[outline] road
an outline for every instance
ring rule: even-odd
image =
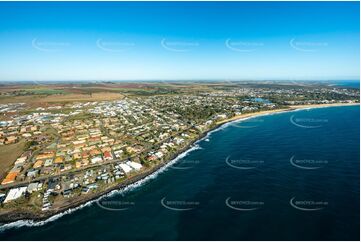
[[[52,175],[40,176],[29,181],[21,181],[3,185],[0,185],[0,190],[8,189],[13,188],[24,186],[34,182],[39,182],[44,181],[50,179],[57,178],[66,175],[74,174],[90,169],[107,165],[113,164],[119,162],[124,162],[137,156],[139,156],[143,153],[146,154],[154,149],[153,147],[149,147],[151,148],[145,150],[141,153],[138,153],[131,156],[126,159],[122,160],[118,159],[115,159],[96,164],[86,166],[81,168],[69,170],[61,173]],[[173,136],[163,139],[156,144],[159,148],[164,142],[168,142],[172,137]],[[185,131],[181,131],[176,133],[173,137],[179,135]]]

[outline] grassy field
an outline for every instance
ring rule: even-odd
[[[61,104],[71,102],[79,102],[98,101],[102,101],[115,100],[123,98],[123,95],[119,93],[105,92],[96,92],[98,93],[86,94],[63,94],[41,95],[34,95],[12,96],[7,96],[0,97],[0,104],[5,103],[26,103],[30,105],[37,106],[42,106],[48,103],[56,104],[57,103]]]
[[[111,100],[115,100],[123,98],[123,97],[124,96],[119,93],[105,92],[96,92],[98,93],[86,94],[74,94],[58,95],[54,95],[48,96],[40,100],[43,102],[54,103],[62,102],[60,103],[67,102],[71,102],[92,101],[100,101]]]
[[[138,96],[161,95],[169,95],[189,93],[209,91],[213,90],[216,85],[207,83],[158,82],[124,83],[103,82],[101,83],[96,83],[50,84],[26,84],[0,85],[0,104],[9,103],[18,103],[20,102],[29,104],[32,106],[46,106],[48,102],[52,104],[57,103],[77,102],[98,101],[108,101],[120,99],[125,95]]]
[[[235,84],[225,83],[198,83],[176,82],[152,82],[130,83],[123,82],[119,83],[109,82],[103,82],[101,83],[87,83],[59,84],[27,84],[7,85],[0,85],[0,104],[11,103],[24,103],[28,104],[28,108],[34,107],[44,107],[50,105],[63,104],[71,102],[106,101],[118,100],[126,96],[139,96],[164,95],[195,94],[193,93],[208,92],[216,90],[220,88],[229,88],[234,87]]]
[[[26,140],[21,140],[21,141],[15,144],[7,145],[0,146],[0,178],[1,180],[6,176],[7,172],[11,169],[14,162],[24,151],[24,148],[26,144]]]
[[[29,89],[31,90],[26,90],[24,91],[29,91],[30,94],[37,95],[48,95],[61,94],[65,94],[65,91],[64,90],[48,89]]]

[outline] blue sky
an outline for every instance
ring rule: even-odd
[[[0,80],[174,80],[343,80],[359,79],[359,51],[359,2],[131,2],[0,2]]]

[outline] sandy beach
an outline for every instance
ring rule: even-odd
[[[304,105],[294,105],[287,107],[289,108],[278,109],[268,110],[250,113],[241,114],[228,119],[222,120],[216,123],[219,125],[233,121],[235,121],[241,119],[259,116],[264,115],[281,112],[296,110],[300,109],[315,108],[322,108],[340,106],[351,106],[360,105],[360,103],[334,103],[330,104],[324,104]]]

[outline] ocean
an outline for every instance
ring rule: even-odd
[[[345,81],[331,81],[329,82],[331,86],[335,86],[339,87],[350,88],[360,89],[360,82],[359,80],[347,81],[343,80]]]
[[[360,192],[359,176],[360,166],[360,106],[346,106],[305,110],[262,116],[238,122],[228,123],[198,142],[193,149],[163,171],[140,185],[112,195],[46,223],[19,227],[14,226],[0,232],[0,240],[359,240],[360,228],[359,220]]]

